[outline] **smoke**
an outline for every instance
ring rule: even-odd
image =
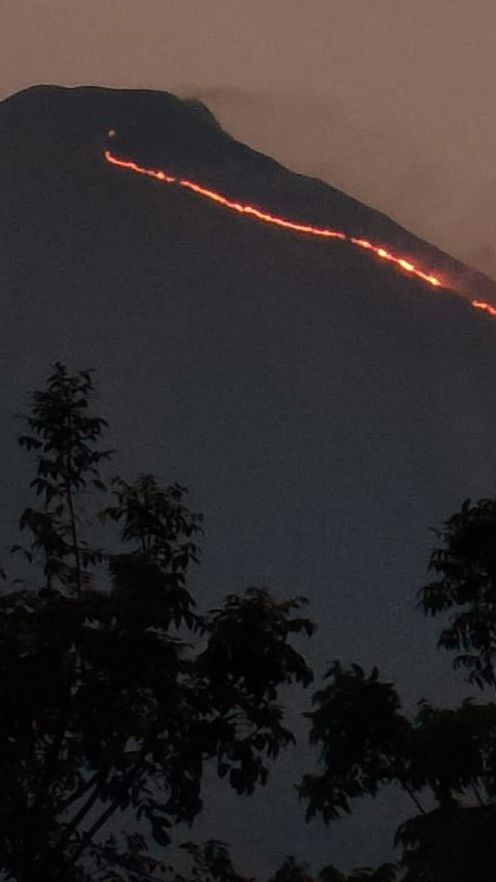
[[[446,133],[428,144],[424,142],[423,131],[400,127],[397,118],[390,118],[386,124],[366,121],[343,99],[292,93],[283,94],[255,92],[229,88],[201,89],[187,91],[203,100],[229,133],[253,147],[271,155],[293,170],[318,177],[388,215],[408,229],[467,264],[496,278],[496,253],[492,233],[496,225],[496,179],[472,158],[457,150],[457,143]]]

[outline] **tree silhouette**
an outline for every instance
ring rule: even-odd
[[[402,882],[461,882],[469,878],[491,882],[496,864],[496,704],[467,699],[455,709],[436,708],[424,700],[420,701],[417,714],[412,720],[402,713],[399,695],[393,684],[381,682],[376,668],[368,675],[356,664],[346,671],[337,660],[326,674],[327,685],[313,696],[314,710],[307,714],[311,722],[310,742],[320,747],[320,774],[306,774],[297,789],[306,806],[307,820],[319,815],[327,824],[352,811],[353,799],[376,795],[391,783],[404,789],[417,813],[397,829],[394,843],[401,848],[400,871]],[[458,652],[454,667],[466,666],[469,680],[481,686],[496,685],[494,670],[496,626],[496,500],[483,499],[473,506],[467,500],[437,534],[442,546],[432,552],[430,567],[439,577],[420,590],[421,604],[426,614],[452,613],[449,625],[441,632],[438,645]]]
[[[220,779],[241,796],[267,783],[271,765],[282,750],[295,742],[279,700],[281,685],[310,685],[313,671],[291,643],[292,636],[312,635],[315,625],[301,614],[304,597],[276,600],[266,587],[250,586],[242,595],[231,594],[217,607],[201,613],[188,589],[189,568],[198,563],[202,518],[186,506],[187,489],[177,484],[165,485],[148,473],[130,481],[100,474],[114,453],[100,446],[107,421],[92,414],[93,378],[89,370],[71,375],[63,364],[56,364],[44,390],[34,392],[20,446],[35,460],[34,503],[21,513],[19,525],[24,541],[10,548],[28,564],[30,576],[7,581],[0,595],[0,873],[17,882],[254,882],[238,872],[222,840],[179,844],[190,865],[185,871],[166,861],[178,823],[192,824],[202,809],[202,783],[206,764],[213,764]],[[466,699],[456,708],[437,708],[422,699],[413,718],[403,712],[397,687],[355,664],[347,668],[335,660],[313,697],[309,741],[320,750],[319,770],[305,774],[297,789],[308,817],[331,823],[352,812],[355,800],[377,795],[391,784],[402,789],[410,799],[414,814],[395,831],[400,862],[359,868],[346,876],[330,863],[313,877],[321,882],[493,882],[496,863],[496,704]],[[468,500],[437,535],[442,545],[432,553],[430,567],[438,578],[421,589],[421,606],[427,615],[451,615],[438,644],[457,653],[455,660],[481,688],[496,685],[496,501],[484,499],[472,506]],[[268,882],[314,882],[307,866],[289,856]],[[108,540],[94,544],[106,529]]]
[[[166,847],[178,822],[192,823],[202,808],[201,784],[206,763],[211,762],[237,793],[251,793],[267,780],[270,765],[280,750],[295,741],[277,699],[281,684],[309,685],[313,674],[303,657],[289,644],[292,634],[312,634],[313,624],[297,614],[304,598],[276,602],[265,588],[250,588],[243,596],[232,594],[221,607],[200,614],[186,586],[188,568],[199,558],[196,542],[201,520],[185,506],[186,489],[177,485],[163,487],[155,477],[146,474],[135,481],[113,480],[109,496],[99,468],[112,454],[98,448],[106,422],[90,413],[93,379],[88,371],[73,375],[58,363],[44,390],[33,393],[27,433],[18,440],[36,460],[36,475],[31,484],[40,505],[23,511],[19,527],[31,540],[11,550],[23,553],[34,570],[34,585],[15,583],[0,595],[0,776],[2,784],[0,815],[0,866],[7,878],[23,882],[38,880],[144,879],[166,870],[150,853],[147,827],[156,845]],[[87,510],[99,500],[100,519],[119,533],[115,548],[95,551],[89,539],[94,523]],[[123,812],[135,818],[135,834],[103,835],[107,821]]]
[[[402,788],[412,801],[417,814],[398,828],[394,842],[402,849],[400,864],[403,882],[444,882],[474,878],[489,882],[493,877],[496,864],[496,704],[478,705],[467,699],[456,709],[437,709],[422,700],[415,718],[411,721],[402,713],[399,697],[392,684],[380,682],[377,668],[368,677],[357,664],[345,671],[337,661],[327,674],[328,685],[313,696],[317,709],[306,715],[312,720],[310,741],[320,747],[321,774],[305,774],[298,788],[300,797],[307,805],[307,819],[320,815],[326,824],[352,812],[352,801],[367,796],[376,796],[382,788],[394,784]]]
[[[496,499],[482,499],[472,506],[469,499],[463,503],[461,510],[450,517],[437,535],[442,545],[433,551],[429,568],[439,577],[421,589],[421,602],[425,613],[434,616],[451,612],[450,625],[441,632],[439,646],[458,653],[455,659],[455,667],[464,666],[469,670],[470,680],[481,686],[487,685],[496,686],[494,667],[496,652]]]

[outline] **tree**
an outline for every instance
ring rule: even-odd
[[[300,797],[307,805],[307,819],[318,816],[328,823],[352,812],[352,801],[365,796],[375,797],[381,789],[393,784],[402,788],[412,801],[416,814],[397,829],[395,844],[402,849],[400,864],[404,872],[400,878],[405,882],[455,882],[473,878],[489,882],[493,877],[496,860],[496,704],[478,705],[467,699],[456,709],[438,709],[421,700],[416,718],[410,720],[402,713],[399,697],[392,684],[380,682],[377,668],[369,676],[357,665],[346,671],[337,661],[327,674],[329,685],[314,695],[315,710],[306,715],[312,720],[311,742],[320,747],[321,774],[306,774],[298,788]]]
[[[129,482],[115,478],[108,492],[99,470],[113,452],[98,448],[106,421],[89,413],[94,387],[90,371],[72,375],[57,363],[45,390],[34,392],[27,421],[30,432],[18,441],[36,460],[36,475],[31,484],[40,506],[27,508],[20,517],[20,529],[31,538],[27,545],[14,547],[33,567],[34,585],[15,582],[0,595],[0,777],[3,785],[0,813],[0,867],[7,879],[23,882],[38,880],[138,880],[163,877],[166,867],[150,853],[147,827],[157,846],[166,847],[178,822],[192,823],[202,808],[201,784],[205,764],[211,761],[236,792],[249,794],[267,781],[270,762],[294,740],[277,699],[282,683],[308,685],[313,677],[307,662],[290,644],[292,634],[313,634],[313,623],[297,614],[304,603],[303,597],[277,602],[265,588],[251,587],[242,595],[231,594],[222,606],[200,614],[186,584],[189,567],[198,560],[197,538],[202,520],[185,506],[186,489],[176,484],[164,487],[150,474]],[[103,523],[112,523],[119,533],[117,545],[106,551],[96,550],[90,541],[95,522],[86,513],[89,505],[97,506]],[[136,832],[103,835],[104,824],[121,812],[135,819]]]
[[[76,507],[76,498],[81,496],[89,480],[95,489],[105,490],[98,468],[100,463],[110,458],[112,450],[99,451],[95,445],[107,424],[103,418],[88,416],[88,397],[94,389],[90,372],[84,371],[71,377],[63,364],[57,363],[53,374],[49,377],[46,390],[33,392],[31,412],[26,421],[32,434],[19,436],[18,442],[25,450],[38,452],[36,476],[29,485],[44,502],[41,511],[27,507],[20,518],[20,530],[28,529],[32,536],[30,550],[15,545],[12,551],[22,551],[31,563],[35,553],[41,553],[44,559],[43,573],[48,590],[54,585],[74,588],[79,595],[88,577],[88,569],[100,559],[99,552],[91,550],[80,534],[81,518]]]
[[[496,654],[496,499],[485,498],[472,505],[470,500],[466,500],[459,511],[449,518],[441,531],[435,531],[442,545],[433,551],[429,568],[439,577],[421,589],[421,602],[425,613],[432,616],[452,612],[450,625],[441,632],[438,646],[458,652],[454,662],[456,668],[462,666],[468,669],[470,680],[482,687],[486,685],[496,686],[494,666]]]
[[[107,481],[100,472],[114,451],[99,448],[106,421],[90,412],[95,387],[89,370],[72,375],[57,363],[44,390],[34,392],[21,447],[37,460],[31,487],[39,503],[25,509],[18,522],[25,541],[10,548],[30,564],[31,581],[16,579],[0,593],[0,874],[16,882],[89,882],[252,882],[237,871],[224,841],[181,844],[191,866],[183,872],[164,860],[178,823],[192,824],[202,809],[202,778],[208,762],[237,794],[250,794],[267,782],[271,763],[295,738],[286,726],[279,696],[282,684],[310,685],[313,671],[291,644],[292,636],[312,635],[315,626],[301,614],[304,597],[276,601],[265,587],[252,587],[201,614],[187,586],[191,566],[198,563],[202,519],[186,506],[187,489],[177,484],[164,485],[153,475]],[[328,824],[353,811],[354,801],[395,785],[407,793],[415,812],[395,833],[400,862],[358,868],[347,876],[330,864],[316,875],[318,882],[477,882],[492,882],[496,860],[496,704],[466,699],[458,708],[436,708],[423,699],[412,719],[403,712],[397,687],[355,664],[346,669],[338,660],[329,669],[308,713],[311,743],[320,749],[320,769],[305,775],[297,789],[309,819],[319,815]],[[430,565],[438,578],[419,592],[425,614],[452,614],[438,644],[459,653],[455,660],[481,688],[496,685],[494,670],[496,623],[496,500],[482,500],[473,506],[468,502],[446,522]],[[268,882],[313,882],[307,866],[289,857]],[[111,534],[103,549],[95,544],[97,523]],[[113,833],[103,832],[111,819]]]
[[[381,789],[392,784],[401,787],[415,805],[416,814],[397,828],[395,843],[401,850],[399,870],[402,882],[463,882],[470,877],[485,882],[493,879],[496,862],[496,704],[466,700],[456,709],[438,709],[423,699],[413,720],[402,714],[400,698],[393,684],[380,682],[377,668],[368,675],[356,664],[346,671],[337,660],[326,675],[328,685],[314,694],[313,701],[317,708],[307,715],[311,721],[310,741],[320,747],[321,774],[306,774],[298,787],[299,797],[307,804],[307,819],[320,815],[326,824],[352,811],[353,800],[367,796],[375,797]],[[420,590],[423,612],[432,615],[451,612],[451,620],[440,636],[438,646],[457,651],[454,667],[466,666],[469,680],[481,686],[496,685],[494,662],[496,650],[496,500],[484,499],[472,506],[467,500],[437,534],[442,545],[431,553],[430,569],[439,577]]]

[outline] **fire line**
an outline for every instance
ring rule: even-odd
[[[287,229],[300,234],[329,239],[335,239],[347,242],[354,246],[371,252],[379,258],[392,264],[403,272],[419,279],[433,287],[450,290],[439,278],[432,274],[423,271],[410,261],[364,239],[352,237],[341,231],[300,223],[271,214],[251,205],[233,201],[221,194],[188,180],[168,174],[162,170],[143,167],[133,161],[119,158],[107,149],[104,153],[105,160],[112,165],[156,180],[163,183],[179,186],[237,213],[250,216],[264,223]],[[470,303],[473,308],[480,310],[496,319],[496,306],[474,298]]]

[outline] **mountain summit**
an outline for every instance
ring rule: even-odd
[[[120,155],[145,166],[165,168],[170,173],[195,180],[206,187],[219,186],[234,199],[254,202],[266,211],[290,217],[300,223],[331,227],[357,239],[375,239],[375,244],[422,265],[425,271],[441,277],[443,286],[459,292],[470,298],[488,298],[496,303],[496,283],[483,274],[470,268],[410,233],[389,218],[322,182],[289,171],[273,160],[232,139],[220,126],[206,106],[200,101],[180,99],[172,94],[152,91],[118,90],[83,87],[72,89],[50,86],[36,86],[5,100],[0,107],[0,127],[8,165],[12,149],[22,156],[22,145],[37,144],[39,162],[53,162],[58,152],[75,153],[84,145],[87,159],[92,153],[100,155],[110,130],[114,136],[112,145]]]

